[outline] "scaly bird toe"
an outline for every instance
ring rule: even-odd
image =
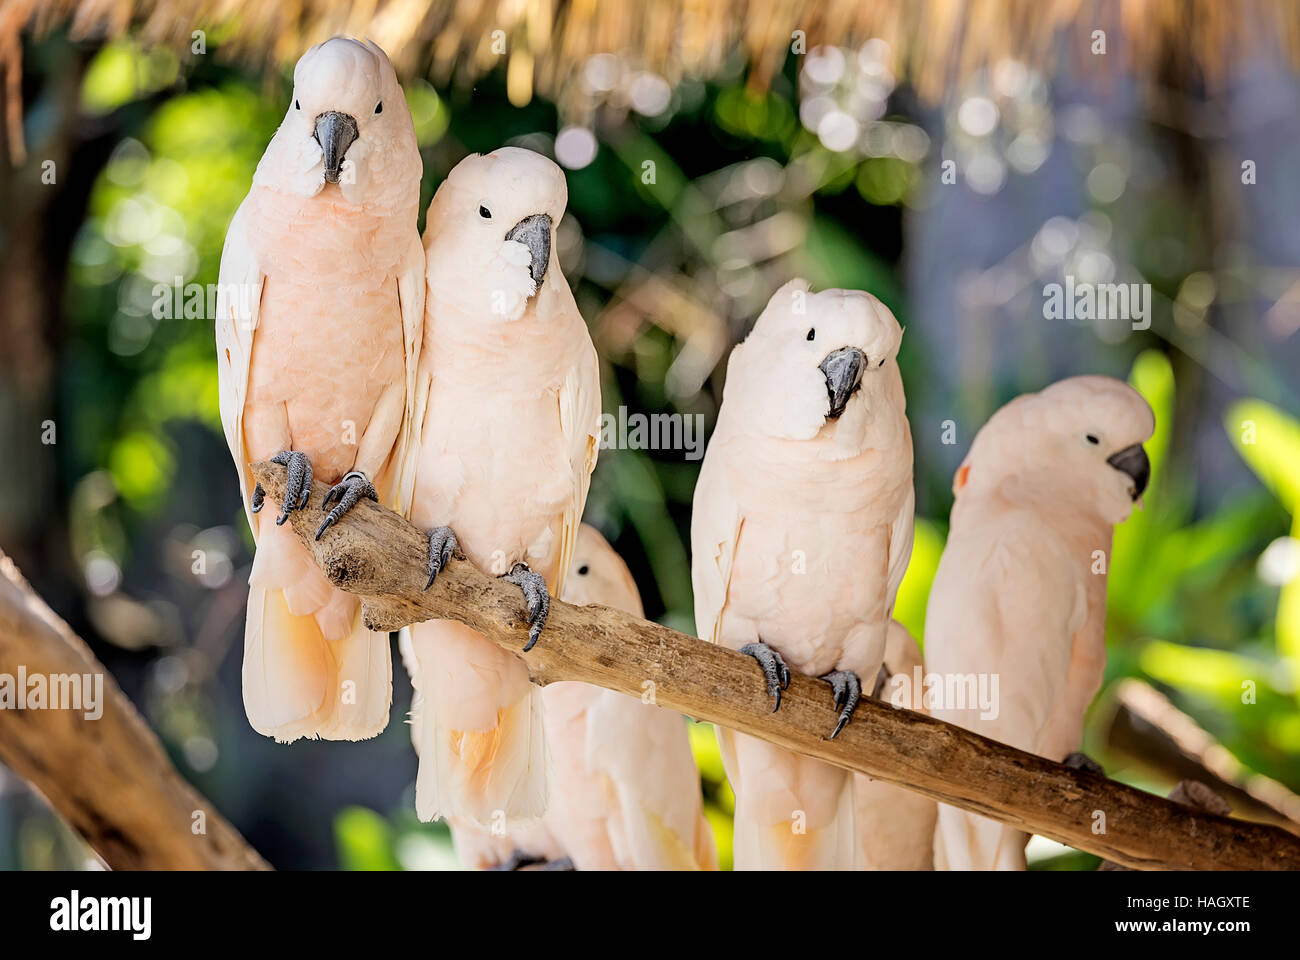
[[[837,724],[828,738],[833,741],[849,721],[861,697],[861,686],[859,678],[854,672],[845,670],[836,670],[819,678],[831,684],[834,707],[840,711]]]
[[[524,594],[528,610],[528,621],[530,625],[529,639],[522,651],[527,652],[531,650],[539,638],[549,614],[549,597],[544,579],[539,575],[531,571],[525,563],[514,563],[510,571],[502,578],[519,586]]]
[[[780,653],[765,643],[760,641],[742,646],[738,652],[754,658],[762,668],[766,682],[768,695],[774,702],[771,713],[776,713],[780,706],[782,690],[788,688],[790,681],[790,673]]]
[[[283,450],[270,460],[287,468],[286,486],[280,513],[276,521],[276,526],[283,525],[292,510],[305,508],[311,493],[313,481],[313,475],[310,461],[304,453],[297,451]],[[253,512],[258,512],[262,508],[265,493],[258,484],[253,491],[252,502]]]
[[[460,549],[456,536],[450,527],[442,526],[428,530],[428,550],[427,561],[428,581],[423,589],[428,590],[433,584],[437,575]]]
[[[333,486],[322,501],[322,509],[328,506],[337,496],[338,502],[329,512],[316,532],[315,539],[319,540],[325,531],[340,519],[364,497],[378,502],[379,498],[374,487],[363,472],[354,470],[346,474],[341,481]]]

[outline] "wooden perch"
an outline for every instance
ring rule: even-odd
[[[1106,751],[1141,766],[1145,771],[1173,782],[1188,780],[1205,783],[1243,818],[1277,825],[1293,833],[1300,832],[1300,797],[1272,778],[1248,770],[1207,731],[1146,682],[1131,677],[1118,684],[1106,729]]]
[[[16,678],[21,667],[27,677],[102,676],[99,718],[87,718],[85,709],[0,709],[0,761],[33,785],[112,869],[269,869],[265,862],[215,809],[183,779],[170,762],[160,742],[88,647],[32,590],[7,556],[0,552],[0,672]]]
[[[1300,869],[1300,838],[1277,828],[1202,812],[1007,746],[941,721],[864,697],[850,723],[834,742],[826,739],[836,720],[827,683],[795,674],[776,714],[771,713],[761,670],[751,658],[613,609],[552,602],[547,627],[533,650],[522,657],[535,682],[582,681],[638,697],[652,688],[657,705],[767,740],[782,747],[885,781],[1138,869]],[[317,481],[306,509],[291,513],[291,526],[330,581],[362,598],[365,622],[374,630],[390,630],[435,617],[463,622],[505,649],[519,654],[528,634],[519,589],[484,574],[468,562],[454,559],[425,592],[426,535],[388,509],[366,500],[315,542],[326,485]],[[251,468],[267,494],[267,511],[284,496],[285,468],[262,461]]]

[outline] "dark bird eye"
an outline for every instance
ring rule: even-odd
[[[489,220],[492,218],[492,214],[487,206],[481,204],[478,211],[481,218],[485,220]]]
[[[589,566],[584,564],[579,567],[577,571],[578,575],[583,576],[587,575],[589,571]]]
[[[806,336],[806,341],[813,341],[815,338],[815,328],[810,328]]]
[[[301,106],[299,101],[296,98],[294,102],[295,109],[300,110],[301,110]]]
[[[1086,434],[1085,438],[1088,443],[1092,445],[1098,445],[1100,441],[1098,437],[1092,434]]]
[[[382,101],[379,101],[374,111],[375,114],[381,114],[383,109]]]
[[[884,364],[887,358],[881,358],[880,363],[879,362],[878,367],[883,367]]]

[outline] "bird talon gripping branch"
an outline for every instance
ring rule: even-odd
[[[428,590],[433,584],[438,573],[442,571],[450,560],[461,549],[458,540],[454,532],[447,526],[441,526],[428,530],[428,546],[427,565],[428,579],[423,589]]]
[[[832,686],[833,705],[839,712],[837,723],[828,739],[834,740],[849,721],[861,697],[861,684],[857,675],[849,670],[837,670],[822,676],[821,678]]]
[[[376,490],[363,472],[354,470],[348,473],[328,491],[322,502],[322,509],[328,506],[337,496],[338,503],[325,517],[315,534],[315,539],[319,540],[325,531],[345,515],[363,497],[378,502],[379,498]]]
[[[313,482],[312,468],[308,457],[302,452],[286,450],[277,454],[271,462],[287,467],[286,486],[281,511],[276,521],[276,526],[281,526],[286,521],[291,510],[305,508],[310,496]],[[250,508],[253,513],[259,513],[264,504],[265,490],[257,483],[250,498]]]
[[[522,652],[527,652],[531,650],[539,638],[549,614],[549,597],[545,581],[541,576],[530,570],[526,564],[520,562],[514,564],[509,573],[504,575],[504,579],[519,586],[523,593],[527,604],[527,618],[530,625],[529,639]]]
[[[781,701],[781,691],[788,688],[790,681],[790,673],[780,653],[765,643],[760,641],[742,646],[738,652],[754,658],[762,669],[766,680],[768,697],[773,699],[772,714],[778,711]]]

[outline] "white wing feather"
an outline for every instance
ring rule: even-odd
[[[556,597],[562,593],[577,541],[582,516],[599,450],[600,426],[600,391],[598,358],[594,347],[588,339],[585,359],[569,370],[558,396],[561,429],[566,442],[573,480],[571,495],[565,507],[555,583],[551,591]]]
[[[712,643],[719,643],[722,614],[726,604],[736,546],[743,524],[743,517],[726,483],[725,470],[706,458],[697,483],[693,500],[691,533],[692,553],[692,578],[697,636]]]
[[[239,475],[242,499],[251,530],[257,533],[249,507],[249,496],[252,484],[243,434],[243,417],[255,331],[258,324],[264,278],[247,237],[244,210],[242,204],[232,219],[223,250],[219,274],[215,334],[218,364],[220,414],[227,443]]]

